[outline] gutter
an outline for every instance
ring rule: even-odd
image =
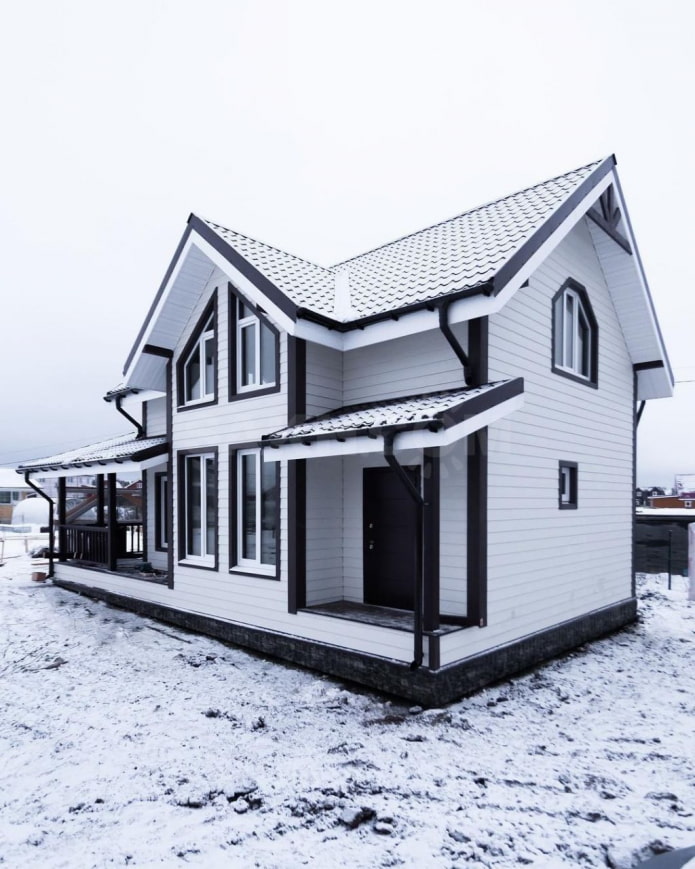
[[[30,480],[30,471],[25,471],[24,478],[27,485],[31,488],[39,495],[49,502],[49,570],[48,577],[52,579],[54,575],[54,502],[46,493]]]
[[[116,410],[130,422],[137,429],[137,437],[140,438],[144,436],[144,426],[133,417],[125,411],[121,404],[124,394],[136,393],[138,391],[129,391],[128,393],[118,394],[115,396],[105,396],[104,399],[109,404],[113,398],[115,401]]]
[[[452,330],[449,321],[449,308],[453,300],[448,297],[438,305],[439,319],[439,328],[443,335],[450,345],[463,367],[464,383],[468,386],[471,375],[471,367],[469,358],[458,340]]]
[[[296,311],[296,318],[313,322],[330,330],[342,333],[363,329],[375,323],[391,320],[397,320],[401,317],[422,310],[434,311],[444,297],[448,305],[460,299],[481,295],[489,296],[493,295],[494,289],[491,281],[484,281],[472,287],[447,294],[441,297],[412,303],[401,308],[369,315],[347,322],[340,322],[306,307],[298,307]]]
[[[423,656],[423,534],[424,500],[419,490],[413,483],[395,457],[393,448],[394,434],[390,432],[384,435],[384,457],[386,461],[402,481],[408,493],[415,503],[416,507],[416,550],[418,554],[416,562],[414,589],[414,616],[413,620],[414,642],[413,660],[409,666],[412,671],[417,670],[422,664]]]

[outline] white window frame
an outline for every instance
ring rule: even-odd
[[[218,516],[219,508],[218,499],[217,456],[214,452],[186,453],[183,458],[183,496],[181,505],[183,512],[183,562],[215,567],[217,542],[219,531],[219,521]],[[200,524],[200,553],[189,552],[189,515],[190,497],[189,484],[190,464],[192,460],[200,460],[200,502],[199,506]],[[208,548],[208,512],[207,507],[208,477],[209,473],[213,475],[215,494],[215,520],[214,524],[215,538],[211,552]],[[212,461],[212,468],[208,470],[208,460]]]
[[[587,380],[591,380],[591,366],[593,347],[593,332],[591,322],[582,299],[576,291],[568,286],[563,292],[557,303],[559,307],[560,325],[558,331],[559,345],[556,349],[556,367]],[[581,340],[584,332],[585,342]]]
[[[257,449],[244,449],[236,452],[236,490],[235,494],[236,502],[236,568],[274,576],[277,569],[277,556],[279,544],[280,528],[276,526],[275,530],[276,540],[276,556],[272,563],[265,563],[261,561],[262,555],[262,488],[260,484],[262,480],[262,472],[264,464],[261,451]],[[246,456],[253,456],[255,460],[255,479],[256,483],[255,502],[255,558],[244,557],[244,486],[243,463]],[[271,463],[274,467],[277,473],[278,463]]]
[[[277,363],[278,343],[276,334],[267,323],[253,311],[248,303],[240,297],[234,296],[236,307],[236,332],[235,336],[236,350],[236,393],[254,392],[260,390],[271,389],[277,385]],[[272,379],[263,381],[262,376],[262,356],[261,349],[263,328],[267,330],[273,341],[274,351]],[[244,383],[244,377],[243,338],[245,334],[253,336],[253,348],[255,377],[250,383]],[[244,307],[252,313],[241,316]]]
[[[215,315],[213,311],[209,317],[207,323],[190,352],[183,363],[182,380],[183,393],[182,398],[183,405],[188,406],[209,402],[215,398],[216,382],[216,371],[217,365],[215,341]],[[200,385],[201,395],[197,398],[188,398],[189,386],[189,365],[197,356],[200,372]],[[205,363],[207,344],[212,344],[213,365],[211,374],[208,374],[207,367]]]

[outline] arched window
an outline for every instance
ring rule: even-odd
[[[554,372],[597,387],[598,329],[595,317],[585,288],[572,279],[568,279],[553,298],[553,332],[552,367]]]

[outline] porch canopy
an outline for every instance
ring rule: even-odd
[[[259,444],[264,448],[264,461],[275,461],[283,459],[300,459],[383,452],[387,440],[393,439],[393,449],[444,447],[496,421],[522,406],[524,384],[523,377],[489,383],[479,386],[467,387],[344,407],[263,436]]]
[[[139,438],[133,432],[55,455],[22,463],[17,469],[18,473],[36,475],[43,477],[62,477],[95,474],[138,472],[157,464],[161,464],[168,451],[168,442],[165,436]]]

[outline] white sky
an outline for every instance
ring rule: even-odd
[[[128,0],[117,4],[39,1],[4,5],[0,38],[2,134],[0,138],[0,313],[3,341],[0,399],[0,464],[9,465],[128,430],[128,425],[101,396],[120,381],[123,363],[192,211],[319,263],[330,263],[613,152],[677,380],[695,380],[692,232],[695,68],[691,37],[695,14],[684,1],[513,0],[294,2],[227,0]],[[673,399],[650,402],[640,424],[638,481],[672,485],[674,473],[695,471],[692,439],[695,383],[682,383]]]

